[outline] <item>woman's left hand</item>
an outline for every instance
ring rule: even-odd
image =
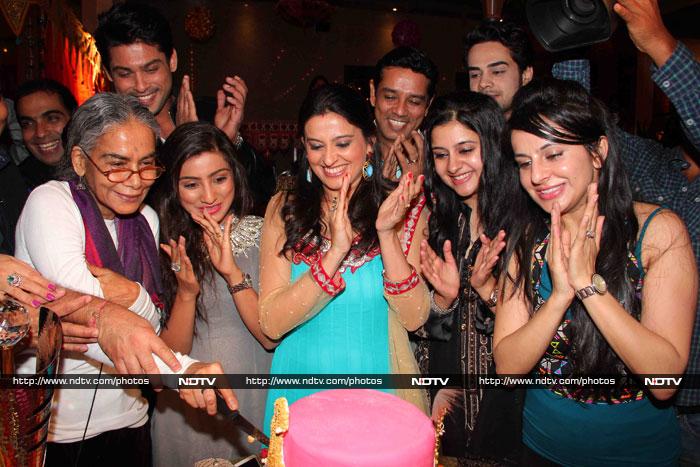
[[[187,404],[195,408],[205,409],[209,415],[215,415],[217,412],[216,392],[218,391],[221,396],[232,411],[238,409],[238,402],[235,394],[233,390],[228,388],[210,389],[193,388],[189,389],[180,388],[179,391],[180,398],[184,400]],[[196,362],[190,365],[182,376],[203,375],[224,375],[223,369],[219,363]]]
[[[200,293],[200,286],[193,268],[193,266],[187,254],[186,249],[185,241],[184,237],[180,234],[177,244],[173,239],[169,239],[168,244],[160,244],[161,249],[167,254],[171,261],[171,268],[179,265],[179,269],[176,273],[173,269],[178,285],[177,293],[179,293],[195,297]]]
[[[108,269],[99,267],[88,263],[88,268],[93,275],[100,283],[105,300],[112,302],[127,308],[131,307],[137,299],[140,293],[140,285],[136,282],[132,281],[116,272]]]
[[[420,175],[414,180],[413,173],[409,172],[403,175],[396,189],[390,193],[381,205],[379,209],[375,226],[378,234],[394,230],[397,224],[404,220],[413,200],[418,196],[421,191],[424,179],[424,175]]]
[[[227,215],[223,221],[224,227],[223,232],[217,222],[204,210],[204,217],[196,217],[192,218],[203,228],[203,236],[210,260],[213,266],[221,276],[228,280],[232,276],[236,276],[241,274],[240,269],[236,263],[233,255],[230,238],[231,234],[233,214]]]
[[[572,242],[572,235],[566,232],[562,234],[563,247],[568,252],[568,275],[570,284],[573,289],[578,290],[591,284],[591,276],[595,273],[596,258],[598,254],[604,221],[604,216],[599,216],[597,206],[598,196],[596,183],[592,183],[588,186],[586,208]]]

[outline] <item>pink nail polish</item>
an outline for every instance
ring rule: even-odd
[[[47,293],[47,295],[46,296],[49,301],[51,301],[55,299],[55,296],[51,293]]]
[[[56,291],[57,290],[57,286],[55,284],[51,283],[49,283],[48,286],[49,289],[53,291]]]
[[[33,307],[38,308],[41,304],[38,300],[34,299],[33,301],[32,299],[32,303],[31,301]]]

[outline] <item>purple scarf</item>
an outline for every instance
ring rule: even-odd
[[[162,303],[159,297],[163,292],[157,246],[151,229],[145,217],[139,212],[127,217],[115,217],[117,230],[118,248],[115,248],[114,243],[92,194],[86,189],[79,188],[74,181],[68,181],[73,198],[81,214],[85,229],[86,242],[85,253],[88,262],[99,267],[107,268],[143,285],[158,308],[162,310]]]

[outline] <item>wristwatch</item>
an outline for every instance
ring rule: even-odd
[[[585,287],[575,292],[576,297],[582,300],[591,296],[595,294],[604,295],[607,291],[607,285],[604,279],[600,274],[594,273],[591,278],[591,285]]]
[[[244,273],[243,279],[240,283],[233,285],[227,285],[229,292],[233,295],[243,290],[247,289],[252,288],[252,279],[248,273]]]
[[[232,141],[235,148],[235,149],[239,150],[244,141],[242,136],[239,131],[236,136]]]
[[[487,307],[492,308],[496,306],[498,298],[499,290],[498,286],[495,286],[490,295],[488,300],[485,303]]]

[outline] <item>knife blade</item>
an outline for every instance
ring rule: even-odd
[[[239,410],[231,410],[223,399],[217,396],[217,412],[221,414],[226,418],[235,422],[242,430],[250,435],[264,445],[269,446],[270,442],[269,438],[260,430],[248,420],[240,414]]]

